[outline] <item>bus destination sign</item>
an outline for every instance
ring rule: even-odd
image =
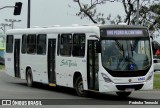
[[[148,35],[147,30],[143,29],[101,29],[100,34],[102,37],[107,38],[112,38],[121,37],[119,38],[123,37],[127,38],[136,37],[148,37]]]
[[[112,36],[125,35],[143,35],[143,31],[141,30],[107,30],[106,33],[108,37],[108,35],[110,36],[114,35]]]

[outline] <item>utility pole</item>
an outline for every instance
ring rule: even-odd
[[[3,31],[5,35],[6,27],[7,26],[11,26],[11,24],[3,23],[0,24],[2,26],[1,28]]]
[[[31,4],[30,0],[28,0],[28,13],[27,17],[28,15],[27,20],[27,28],[30,28],[30,16]]]
[[[20,22],[22,20],[10,19],[5,19],[6,22],[11,22],[11,26],[13,30],[14,28],[14,23],[16,22]]]

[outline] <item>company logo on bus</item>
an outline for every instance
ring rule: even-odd
[[[139,80],[137,81],[144,81],[145,79],[145,77],[141,77],[137,79]]]
[[[71,60],[67,60],[63,59],[61,62],[60,66],[66,66],[70,67],[77,66],[77,65],[76,61]]]

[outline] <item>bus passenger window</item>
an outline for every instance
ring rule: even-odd
[[[32,34],[28,35],[27,40],[27,52],[28,54],[32,54],[36,53],[36,35],[33,34],[31,35]]]
[[[73,46],[72,55],[74,56],[83,57],[85,54],[85,34],[74,34],[73,37]]]
[[[62,34],[61,37],[60,51],[60,54],[66,56],[71,56],[72,42],[72,34]]]
[[[23,34],[25,35],[22,35],[22,42],[21,53],[23,53],[23,54],[27,52],[27,35]]]
[[[60,34],[58,34],[58,43],[57,50],[57,54],[59,57],[60,49],[60,45],[61,39],[60,41],[61,37],[60,39]]]
[[[6,52],[8,53],[12,53],[13,51],[13,35],[7,35],[6,46]]]
[[[45,55],[46,53],[46,34],[39,34],[37,37],[37,54],[40,54]]]

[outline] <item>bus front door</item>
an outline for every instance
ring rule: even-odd
[[[55,71],[55,55],[56,43],[56,39],[49,39],[48,42],[48,77],[49,83],[53,83],[56,84],[56,77],[55,74],[56,76]]]
[[[98,41],[94,40],[88,40],[88,46],[87,50],[88,48],[87,55],[87,77],[88,81],[87,79],[88,83],[88,88],[92,90],[97,90],[99,89],[98,78],[98,69],[99,71],[98,64],[98,53],[96,53],[96,42]]]
[[[20,77],[20,39],[15,39],[14,48],[14,69],[15,77]]]

